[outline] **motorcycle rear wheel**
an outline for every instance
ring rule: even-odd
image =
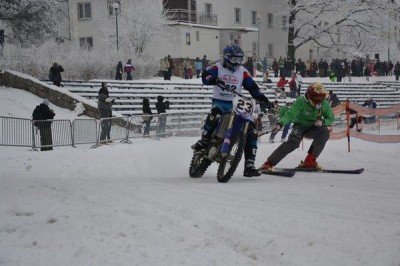
[[[226,183],[230,180],[236,169],[241,160],[243,154],[246,138],[246,134],[241,132],[232,138],[231,143],[228,154],[224,157],[220,161],[217,174],[217,178],[218,182],[222,183]]]

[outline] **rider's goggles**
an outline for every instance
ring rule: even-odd
[[[231,56],[230,55],[229,60],[231,63],[236,63],[241,64],[243,59],[243,57],[241,56]]]

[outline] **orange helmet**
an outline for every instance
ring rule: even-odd
[[[308,86],[306,94],[307,98],[315,105],[320,105],[328,93],[325,88],[323,84],[318,82],[313,82],[315,83],[312,83]]]

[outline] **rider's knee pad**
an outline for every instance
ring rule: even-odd
[[[215,127],[218,121],[222,114],[221,110],[215,107],[211,109],[207,116],[205,124],[204,129],[209,130]]]

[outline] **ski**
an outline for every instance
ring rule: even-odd
[[[361,174],[364,170],[364,168],[354,169],[326,169],[306,168],[275,168],[276,171],[284,171],[293,172],[291,171],[298,172],[305,172],[320,173],[324,173],[343,174]]]
[[[283,170],[280,169],[276,170],[261,170],[261,173],[267,175],[272,175],[286,177],[293,177],[295,173],[295,171],[290,169],[287,169]]]

